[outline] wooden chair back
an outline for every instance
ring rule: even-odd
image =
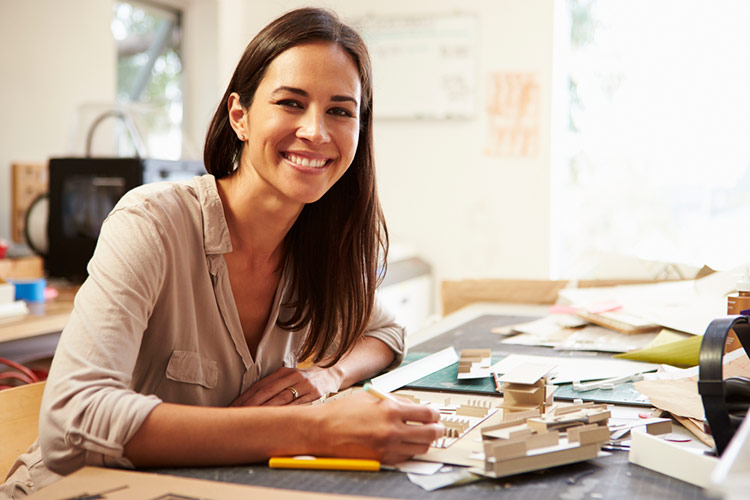
[[[18,456],[25,452],[38,436],[38,421],[42,396],[45,382],[36,383],[0,390],[0,482],[2,482]]]

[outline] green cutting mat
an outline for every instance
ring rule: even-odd
[[[492,377],[466,380],[457,380],[458,362],[405,386],[406,389],[412,389],[482,394],[497,394]],[[612,390],[595,390],[582,392],[573,390],[572,384],[564,384],[557,386],[553,397],[560,400],[569,400],[580,399],[597,403],[619,404],[641,406],[652,406],[648,398],[634,389],[633,383],[626,383],[617,386]],[[409,352],[403,361],[402,366],[422,358],[430,354],[422,352]],[[505,356],[492,356],[492,365],[500,360]]]
[[[437,371],[410,384],[404,388],[431,390],[439,390],[455,392],[485,394],[496,394],[494,382],[491,377],[475,379],[457,380],[458,370],[458,361],[456,363]],[[429,353],[409,352],[405,358],[401,366],[417,360],[430,354]],[[500,357],[492,357],[491,361],[493,364],[500,360]]]
[[[623,384],[616,385],[614,389],[610,390],[599,389],[582,392],[573,390],[573,384],[562,384],[557,387],[554,393],[555,399],[566,400],[582,399],[584,401],[591,401],[597,403],[604,403],[651,407],[652,405],[648,397],[637,391],[631,381]]]

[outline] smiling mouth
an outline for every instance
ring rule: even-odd
[[[328,164],[332,160],[328,159],[312,159],[291,154],[287,153],[282,153],[282,156],[287,160],[296,165],[304,167],[313,168],[319,168],[323,167]]]

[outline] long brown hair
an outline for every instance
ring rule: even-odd
[[[285,238],[285,264],[291,271],[291,287],[294,298],[286,297],[293,311],[290,317],[279,321],[280,327],[293,331],[309,326],[310,332],[297,355],[302,359],[310,358],[317,363],[325,359],[330,366],[349,351],[364,332],[373,309],[375,290],[385,271],[385,260],[388,248],[388,233],[377,194],[373,148],[371,63],[365,43],[356,31],[341,22],[335,13],[324,9],[304,8],[289,12],[267,25],[247,46],[208,129],[204,151],[204,160],[207,171],[218,178],[229,175],[237,168],[243,145],[231,128],[226,104],[231,92],[238,92],[242,106],[248,109],[269,65],[278,55],[294,46],[319,41],[335,43],[350,56],[358,69],[361,84],[360,127],[357,150],[348,171],[318,201],[306,205]]]

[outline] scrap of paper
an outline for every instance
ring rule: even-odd
[[[590,351],[621,353],[625,353],[644,348],[657,337],[657,333],[642,333],[634,335],[628,335],[599,326],[592,325],[576,331],[563,341],[554,347],[559,350]]]
[[[439,473],[432,475],[407,474],[410,481],[427,491],[432,491],[449,486],[466,484],[477,481],[480,477],[472,473],[466,468],[453,468],[448,472]]]
[[[668,411],[673,414],[686,417],[702,420],[704,416],[702,401],[697,389],[697,385],[694,380],[686,379],[673,380],[641,381],[634,384],[635,389],[641,393],[647,396],[654,406],[660,409]]]
[[[639,350],[615,355],[614,358],[626,359],[677,366],[682,367],[694,366],[698,365],[700,349],[702,337],[698,336],[681,334],[667,330],[663,330],[651,345]],[[679,339],[665,342],[664,339],[659,340],[659,336],[669,339],[674,339],[675,335]]]
[[[541,337],[545,337],[558,335],[562,332],[568,332],[572,329],[582,327],[590,323],[576,314],[568,313],[551,313],[541,318],[523,323],[492,328],[491,333],[508,336],[518,334],[532,334]]]
[[[443,467],[443,463],[412,460],[408,460],[394,465],[394,468],[399,471],[411,474],[422,475],[432,475],[438,472]]]

